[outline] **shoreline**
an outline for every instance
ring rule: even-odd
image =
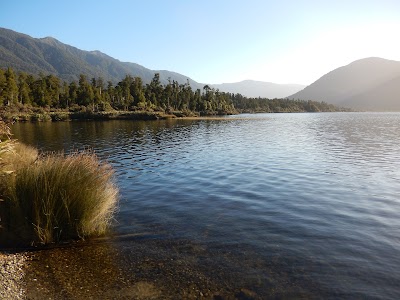
[[[223,277],[228,275],[220,274],[212,269],[205,272],[203,266],[198,265],[197,256],[204,251],[203,247],[190,242],[174,241],[146,240],[143,245],[142,240],[116,243],[109,241],[75,243],[62,247],[46,248],[18,253],[0,253],[0,294],[3,299],[177,299],[262,299],[251,288],[241,287],[234,279],[229,279],[225,282]]]
[[[2,299],[25,299],[25,287],[24,278],[25,274],[23,269],[28,257],[25,252],[19,253],[14,253],[0,252],[0,294],[2,295]]]
[[[98,112],[78,112],[56,111],[50,111],[52,112],[30,113],[16,113],[4,112],[0,113],[0,120],[11,122],[51,122],[64,121],[87,120],[122,120],[145,121],[180,119],[194,120],[213,119],[217,120],[226,118],[228,116],[234,114],[230,113],[219,115],[203,115],[195,113],[183,112],[163,113],[165,112],[137,111],[120,111]]]
[[[248,249],[223,247],[219,244],[197,242],[193,240],[168,238],[162,239],[140,236],[136,236],[127,240],[123,237],[87,241],[62,247],[39,249],[17,253],[0,253],[0,266],[7,265],[1,272],[0,293],[5,299],[255,299],[278,298],[296,296],[307,298],[314,294],[324,292],[315,287],[312,282],[295,280],[290,273],[283,270],[281,263],[276,264],[259,258],[256,253],[250,250],[253,255],[251,260],[243,260],[243,251]]]
[[[332,112],[330,111],[320,111],[316,112],[302,111],[288,111],[284,110],[280,111],[254,111],[244,110],[220,112],[209,113],[189,111],[174,111],[170,112],[156,111],[123,111],[119,110],[105,111],[97,111],[95,112],[89,109],[77,111],[68,111],[64,109],[54,110],[45,110],[42,108],[34,108],[18,111],[12,109],[8,110],[3,108],[0,112],[0,120],[13,123],[14,122],[52,122],[63,121],[86,120],[125,120],[142,121],[165,120],[177,119],[188,120],[226,120],[230,116],[244,114],[250,114],[254,115],[264,113],[272,114],[289,113],[315,113]],[[349,110],[347,111],[337,111],[340,112],[354,112]]]

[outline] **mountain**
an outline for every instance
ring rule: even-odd
[[[155,73],[160,73],[160,81],[164,84],[168,84],[168,79],[177,81],[182,84],[189,81],[193,89],[203,88],[204,84],[198,83],[186,76],[173,72],[162,70],[151,70],[135,63],[126,62],[122,62],[99,51],[84,51],[65,44],[51,37],[41,38],[33,38],[27,35],[3,28],[0,28],[0,68],[11,67],[15,70],[35,74],[52,74],[57,76],[66,81],[78,80],[80,74],[85,74],[88,78],[101,77],[107,81],[109,80],[116,83],[123,79],[126,75],[137,76],[141,77],[144,83],[149,83],[153,78]]]
[[[359,60],[342,67],[333,70],[302,90],[288,97],[290,99],[295,99],[324,101],[332,104],[361,110],[382,111],[400,111],[400,62],[373,57]]]
[[[305,87],[304,85],[294,84],[278,84],[267,82],[248,80],[235,83],[231,83],[213,84],[211,86],[224,92],[235,93],[239,93],[247,97],[263,97],[272,99],[275,98],[283,98],[291,94],[295,93],[299,91]]]
[[[174,80],[182,84],[189,82],[193,90],[200,89],[202,90],[205,84],[199,83],[184,75],[166,70],[152,70],[138,64],[129,62],[122,62],[99,51],[85,51],[63,43],[52,37],[38,38],[33,38],[28,35],[20,33],[4,28],[0,28],[0,68],[12,67],[16,71],[21,71],[33,74],[37,74],[42,73],[46,75],[51,74],[55,75],[66,81],[78,80],[80,74],[86,75],[89,79],[95,77],[101,77],[106,81],[112,81],[114,84],[120,81],[127,75],[136,76],[141,77],[144,83],[149,83],[157,72],[160,74],[160,80],[162,84],[167,84],[169,80]],[[283,85],[265,82],[247,80],[237,83],[213,84],[207,84],[210,86],[225,92],[236,93],[249,97],[281,98],[294,93],[305,87],[301,85]]]

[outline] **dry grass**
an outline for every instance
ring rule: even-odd
[[[40,243],[45,244],[96,235],[103,235],[109,226],[116,208],[118,196],[118,190],[113,181],[113,171],[109,164],[102,164],[94,154],[89,152],[81,153],[76,153],[66,156],[62,154],[50,154],[39,157],[36,150],[32,148],[8,139],[0,144],[0,243],[7,241],[12,244]]]
[[[113,173],[109,165],[100,164],[95,155],[88,153],[70,155],[66,157],[60,154],[54,154],[43,157],[34,164],[21,168],[16,175],[15,182],[15,199],[23,215],[28,216],[27,223],[32,225],[40,243],[47,243],[76,238],[82,238],[92,235],[100,235],[104,233],[109,225],[116,206],[117,196],[117,189],[111,180]]]
[[[0,170],[6,173],[14,172],[19,169],[23,166],[29,165],[36,161],[38,157],[38,152],[35,148],[19,143],[14,140],[7,140],[0,143]]]
[[[19,143],[15,140],[11,140],[11,132],[9,127],[7,124],[0,120],[0,172],[4,172],[9,173],[14,171],[22,165],[26,164],[30,164],[36,160],[38,156],[38,151],[33,148]]]

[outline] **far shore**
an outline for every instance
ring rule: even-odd
[[[178,120],[228,120],[249,119],[245,117],[241,117],[229,118],[229,116],[242,114],[243,113],[249,114],[270,113],[307,113],[305,112],[296,112],[276,111],[272,112],[264,111],[249,111],[221,114],[204,114],[196,112],[182,111],[171,112],[153,111],[119,111],[115,110],[111,111],[99,111],[95,112],[91,111],[85,111],[71,112],[63,110],[47,111],[17,112],[13,111],[11,112],[3,110],[4,111],[0,111],[0,120],[11,123],[18,122],[49,122],[83,120],[123,120],[144,121],[167,120],[175,119]]]
[[[70,112],[62,110],[57,111],[23,112],[10,112],[4,111],[0,112],[0,119],[7,122],[36,122],[61,121],[84,120],[136,120],[140,121],[163,120],[174,119],[197,120],[217,120],[226,119],[225,117],[233,114],[234,113],[217,115],[218,114],[208,115],[204,115],[199,113],[187,112],[168,112],[170,113],[155,111],[100,111],[98,112],[88,111]]]

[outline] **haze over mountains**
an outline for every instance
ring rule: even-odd
[[[296,84],[277,84],[250,80],[234,83],[212,84],[208,83],[209,86],[224,92],[239,93],[247,97],[282,98],[322,101],[339,106],[347,107],[359,110],[384,111],[400,111],[400,62],[377,58],[365,58],[336,69],[328,73],[307,87]],[[141,77],[144,83],[149,83],[156,72],[160,74],[161,83],[167,84],[169,80],[174,80],[182,84],[189,82],[193,89],[203,89],[205,83],[199,83],[185,75],[166,70],[152,70],[138,64],[129,62],[122,62],[99,51],[84,51],[63,43],[51,37],[41,38],[36,38],[4,28],[0,28],[0,68],[11,67],[15,70],[38,75],[39,73],[56,75],[62,79],[69,81],[78,79],[80,74],[86,75],[89,79],[95,77],[101,77],[114,83],[121,81],[126,75],[137,76]]]
[[[306,87],[305,85],[295,84],[279,84],[267,82],[250,80],[245,80],[240,82],[234,83],[212,84],[213,87],[225,92],[236,93],[239,89],[239,93],[248,97],[266,97],[271,99],[274,98],[285,98],[286,96],[297,92]],[[268,97],[264,94],[268,91]]]
[[[378,58],[365,58],[336,69],[323,76],[315,82],[298,92],[288,97],[290,99],[314,100],[327,102],[336,105],[360,110],[377,111],[400,111],[400,62]]]
[[[17,71],[22,71],[33,74],[39,74],[40,72],[46,75],[51,74],[56,75],[62,79],[67,81],[78,80],[80,74],[86,75],[89,79],[95,77],[101,77],[114,83],[121,81],[127,75],[136,76],[141,77],[144,83],[149,83],[156,73],[160,73],[160,83],[167,84],[169,79],[184,84],[188,81],[193,89],[203,89],[205,83],[199,83],[187,76],[175,72],[164,70],[152,70],[138,64],[129,62],[122,62],[99,51],[84,51],[63,43],[51,37],[41,38],[33,38],[25,34],[20,33],[4,28],[0,28],[0,68],[11,67]],[[238,93],[248,97],[282,98],[299,90],[305,86],[287,85],[281,85],[259,82],[249,80],[244,82],[228,84],[216,85],[208,83],[208,85],[225,92]]]

